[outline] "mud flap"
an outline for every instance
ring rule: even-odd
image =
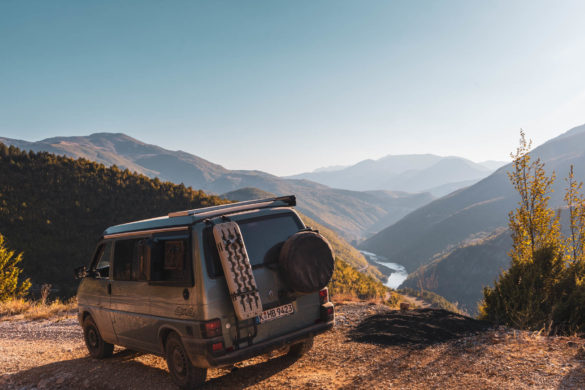
[[[213,232],[219,255],[233,305],[236,315],[239,320],[245,320],[262,315],[262,304],[246,249],[239,226],[234,222],[225,222],[213,226]]]

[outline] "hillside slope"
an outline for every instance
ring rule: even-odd
[[[183,183],[187,186],[218,194],[236,190],[245,187],[253,187],[279,195],[296,194],[299,200],[298,208],[306,214],[322,224],[334,229],[350,240],[360,240],[395,222],[415,209],[431,201],[433,197],[429,193],[417,194],[408,194],[401,192],[385,192],[375,195],[361,192],[336,189],[306,180],[289,180],[258,171],[230,170],[196,156],[180,151],[171,151],[154,145],[150,145],[123,134],[98,133],[83,137],[56,137],[36,142],[30,142],[0,137],[0,142],[19,147],[24,150],[45,151],[74,158],[81,157],[110,166],[114,165],[174,183]]]
[[[420,266],[430,263],[435,255],[446,252],[456,247],[479,237],[488,235],[497,228],[506,226],[508,213],[515,208],[518,200],[516,193],[509,181],[506,173],[512,165],[508,164],[480,182],[434,201],[414,211],[396,223],[380,232],[361,244],[363,249],[382,255],[405,266],[409,272],[413,272]],[[563,179],[568,173],[571,164],[575,165],[575,176],[578,181],[585,181],[585,124],[567,132],[534,149],[531,154],[535,158],[541,158],[548,173],[555,171],[557,178],[551,200],[552,207],[559,207],[562,203],[562,199],[566,185]]]
[[[0,143],[0,231],[7,239],[9,247],[24,252],[23,268],[25,274],[37,286],[44,283],[51,283],[61,297],[74,294],[77,283],[73,278],[73,267],[87,264],[98,240],[106,227],[129,221],[165,215],[169,212],[220,204],[228,201],[192,189],[140,175],[80,159],[75,160],[46,153],[27,153]],[[330,230],[303,216],[306,223],[320,228],[335,250],[337,267],[332,284],[333,289],[366,298],[384,298],[387,290],[378,279],[384,278],[375,267],[370,268],[361,254]],[[363,270],[366,274],[359,273],[355,268]]]
[[[299,212],[298,213],[305,225],[319,231],[330,243],[334,251],[336,258],[349,264],[354,268],[378,280],[382,281],[387,278],[374,266],[370,265],[362,254],[332,230],[320,224],[314,220]],[[223,198],[235,201],[244,201],[265,198],[273,196],[273,194],[254,188],[246,188],[221,195]]]
[[[174,211],[220,204],[227,201],[183,186],[157,180],[84,160],[75,160],[46,153],[26,153],[13,147],[7,148],[0,143],[0,232],[6,237],[9,247],[24,252],[23,266],[24,272],[36,284],[50,283],[63,296],[73,295],[77,283],[73,278],[73,268],[88,263],[99,238],[106,227],[130,221],[160,216]]]
[[[452,302],[458,302],[460,307],[475,316],[478,312],[476,307],[483,297],[483,286],[492,286],[502,271],[508,269],[510,262],[508,253],[512,245],[510,231],[505,228],[500,231],[488,237],[458,248],[434,260],[430,264],[422,266],[409,276],[402,286],[416,289],[421,286],[425,289],[432,291]]]

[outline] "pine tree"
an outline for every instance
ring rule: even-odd
[[[21,297],[26,295],[31,285],[29,279],[24,280],[19,283],[19,277],[22,271],[18,266],[22,259],[22,253],[15,256],[15,252],[8,249],[5,244],[4,236],[0,234],[0,302],[16,297]]]

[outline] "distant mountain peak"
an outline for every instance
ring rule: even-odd
[[[376,160],[372,159],[363,160],[351,166],[339,170],[331,171],[312,172],[291,176],[289,178],[309,180],[336,188],[358,191],[381,190],[402,191],[412,193],[417,193],[431,190],[434,196],[442,196],[449,192],[470,184],[488,175],[493,170],[464,158],[456,156],[443,157],[428,153],[422,154],[388,155]]]

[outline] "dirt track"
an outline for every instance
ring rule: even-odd
[[[549,338],[526,332],[488,329],[486,324],[447,312],[424,309],[402,313],[363,303],[338,306],[337,325],[333,331],[317,337],[313,350],[299,360],[294,361],[284,356],[258,358],[239,364],[236,371],[210,370],[205,388],[232,388],[271,389],[290,388],[359,389],[366,388],[427,389],[470,389],[585,388],[585,353],[583,340],[578,338]],[[114,357],[101,361],[88,358],[81,337],[81,331],[73,317],[56,321],[28,322],[22,321],[0,321],[0,389],[174,389],[163,359],[150,355],[140,355],[118,348]]]

